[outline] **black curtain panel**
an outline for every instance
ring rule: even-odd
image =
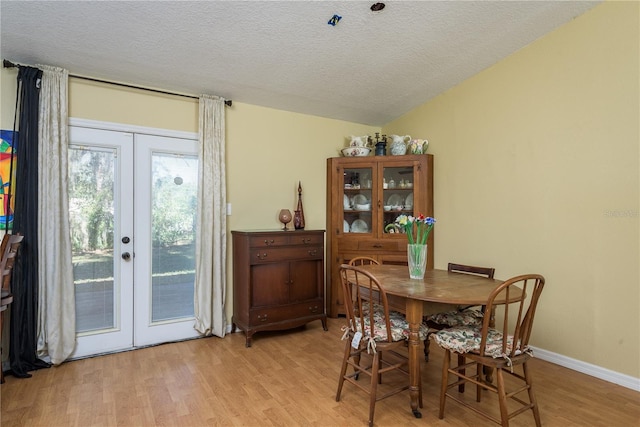
[[[24,237],[19,254],[14,265],[12,288],[14,300],[11,306],[10,345],[9,356],[12,375],[23,378],[30,377],[29,371],[50,366],[36,357],[37,341],[38,270],[37,236],[38,194],[38,144],[39,94],[42,71],[36,68],[20,66],[18,74],[18,86],[16,107],[19,120],[18,138],[14,143],[17,157],[15,182],[13,234],[21,233]]]

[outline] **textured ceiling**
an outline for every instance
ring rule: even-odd
[[[203,93],[218,95],[235,101],[366,124],[381,126],[486,68],[588,10],[600,2],[561,1],[388,1],[383,12],[371,12],[372,1],[44,1],[2,1],[0,5],[1,54],[3,59],[23,64],[43,64],[59,66],[74,74],[195,95]],[[326,22],[336,13],[343,18],[333,27]]]

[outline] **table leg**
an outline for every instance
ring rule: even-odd
[[[410,387],[409,387],[411,402],[411,408],[413,413],[416,418],[421,418],[422,415],[419,409],[422,405],[419,389],[421,379],[420,364],[420,355],[421,343],[419,335],[419,331],[423,315],[423,308],[422,301],[407,298],[406,303],[406,317],[409,324],[410,332],[408,346]]]

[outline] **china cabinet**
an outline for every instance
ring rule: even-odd
[[[246,333],[246,347],[251,347],[252,335],[256,332],[266,330],[281,330],[297,327],[315,320],[321,320],[324,329],[328,330],[325,310],[324,263],[324,230],[268,231],[239,231],[232,231],[233,257],[233,276],[234,302],[232,332],[237,326]]]
[[[392,228],[395,220],[400,214],[433,216],[433,155],[423,155],[343,157],[327,159],[327,299],[327,312],[332,318],[345,313],[338,267],[357,256],[369,256],[384,264],[407,264],[407,236]],[[433,269],[434,237],[433,231],[428,240],[427,269]]]

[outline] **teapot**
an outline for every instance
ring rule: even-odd
[[[363,135],[365,136],[350,136],[351,140],[349,144],[350,147],[367,147],[368,145],[368,135]]]
[[[408,151],[412,154],[423,154],[427,152],[428,144],[429,144],[428,140],[424,139],[414,139],[409,142],[407,146]]]
[[[392,155],[402,155],[406,154],[407,148],[407,144],[411,139],[411,135],[398,136],[400,135],[389,135],[392,140],[390,147],[390,151]]]

